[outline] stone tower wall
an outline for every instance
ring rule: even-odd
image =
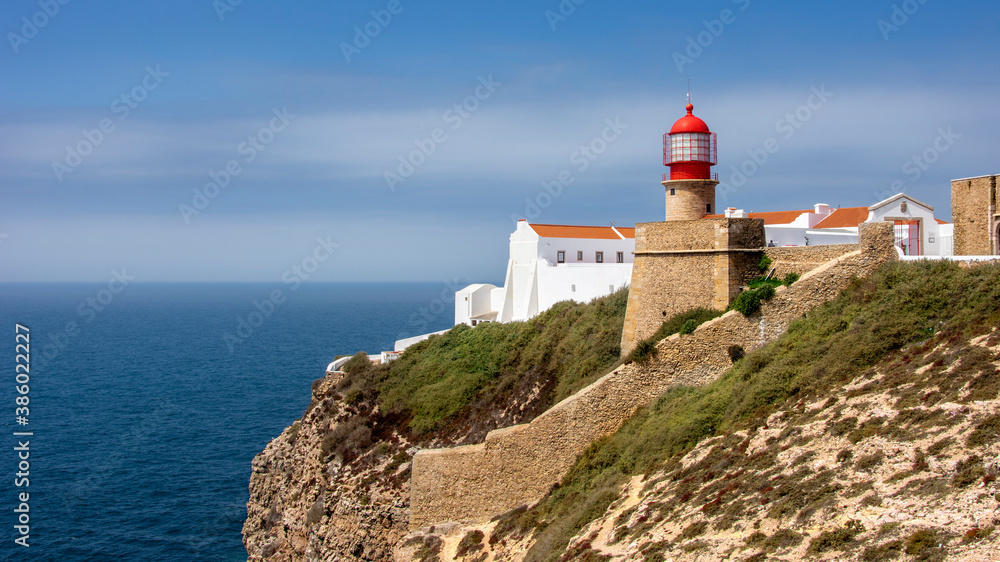
[[[954,227],[954,254],[959,256],[968,255],[993,255],[997,253],[996,231],[998,219],[997,176],[991,175],[952,181],[952,211]]]
[[[623,355],[631,351],[638,342],[653,335],[664,321],[675,314],[700,307],[724,310],[738,293],[740,286],[759,274],[757,267],[764,250],[764,235],[763,220],[745,219],[708,219],[637,224],[635,259],[621,346]]]
[[[665,213],[666,221],[684,221],[700,219],[709,214],[716,212],[715,197],[715,189],[718,182],[713,180],[669,180],[661,183],[665,186]],[[711,213],[707,212],[706,205],[711,205]],[[673,188],[675,195],[670,195]]]

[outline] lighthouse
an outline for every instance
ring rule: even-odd
[[[715,188],[719,181],[712,176],[711,169],[717,162],[716,134],[712,132],[704,121],[693,114],[694,106],[689,102],[686,107],[687,114],[676,121],[670,130],[664,135],[663,146],[663,163],[670,168],[669,174],[664,174],[662,184],[665,188],[666,208],[665,221],[697,220],[713,213],[715,208]]]
[[[671,169],[663,175],[666,203],[665,222],[636,223],[634,261],[621,343],[622,354],[627,354],[641,342],[656,334],[667,318],[695,308],[726,309],[748,280],[760,275],[758,266],[765,251],[764,220],[716,215],[715,190],[719,183],[711,168],[717,163],[716,136],[704,121],[696,116],[689,98],[685,115],[676,121],[663,138],[663,163]]]

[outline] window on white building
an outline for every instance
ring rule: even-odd
[[[624,253],[622,252],[617,252],[617,263],[624,263]]]
[[[597,252],[596,253],[596,263],[603,263],[603,252],[599,251]]]
[[[557,262],[560,263],[565,263],[565,251],[558,251],[557,254]]]
[[[583,261],[583,251],[577,251],[577,261]]]

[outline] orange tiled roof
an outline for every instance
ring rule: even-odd
[[[765,225],[780,224],[788,224],[792,222],[804,213],[813,212],[810,210],[795,210],[791,211],[759,212],[752,212],[748,214],[749,218],[760,219],[764,220]],[[704,217],[709,219],[720,218],[724,218],[725,214],[715,214]]]
[[[627,239],[635,239],[635,227],[614,227]]]
[[[589,226],[559,225],[532,224],[528,225],[541,237],[550,238],[568,238],[620,240],[621,239],[610,226],[605,227]],[[619,228],[623,236],[634,238],[634,228],[631,229]],[[631,230],[632,232],[631,236],[624,231]]]
[[[867,220],[870,210],[866,207],[854,207],[852,208],[841,208],[836,210],[829,216],[812,228],[816,229],[835,228],[856,227]]]
[[[947,221],[935,218],[935,221],[939,224],[952,224]]]

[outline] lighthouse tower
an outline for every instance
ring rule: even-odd
[[[713,213],[715,208],[715,188],[719,182],[712,177],[711,169],[717,162],[716,136],[703,120],[693,115],[694,106],[689,102],[686,107],[687,114],[676,121],[670,131],[664,135],[663,163],[670,168],[669,176],[665,173],[661,184],[665,186],[666,209],[665,221],[697,220]]]

